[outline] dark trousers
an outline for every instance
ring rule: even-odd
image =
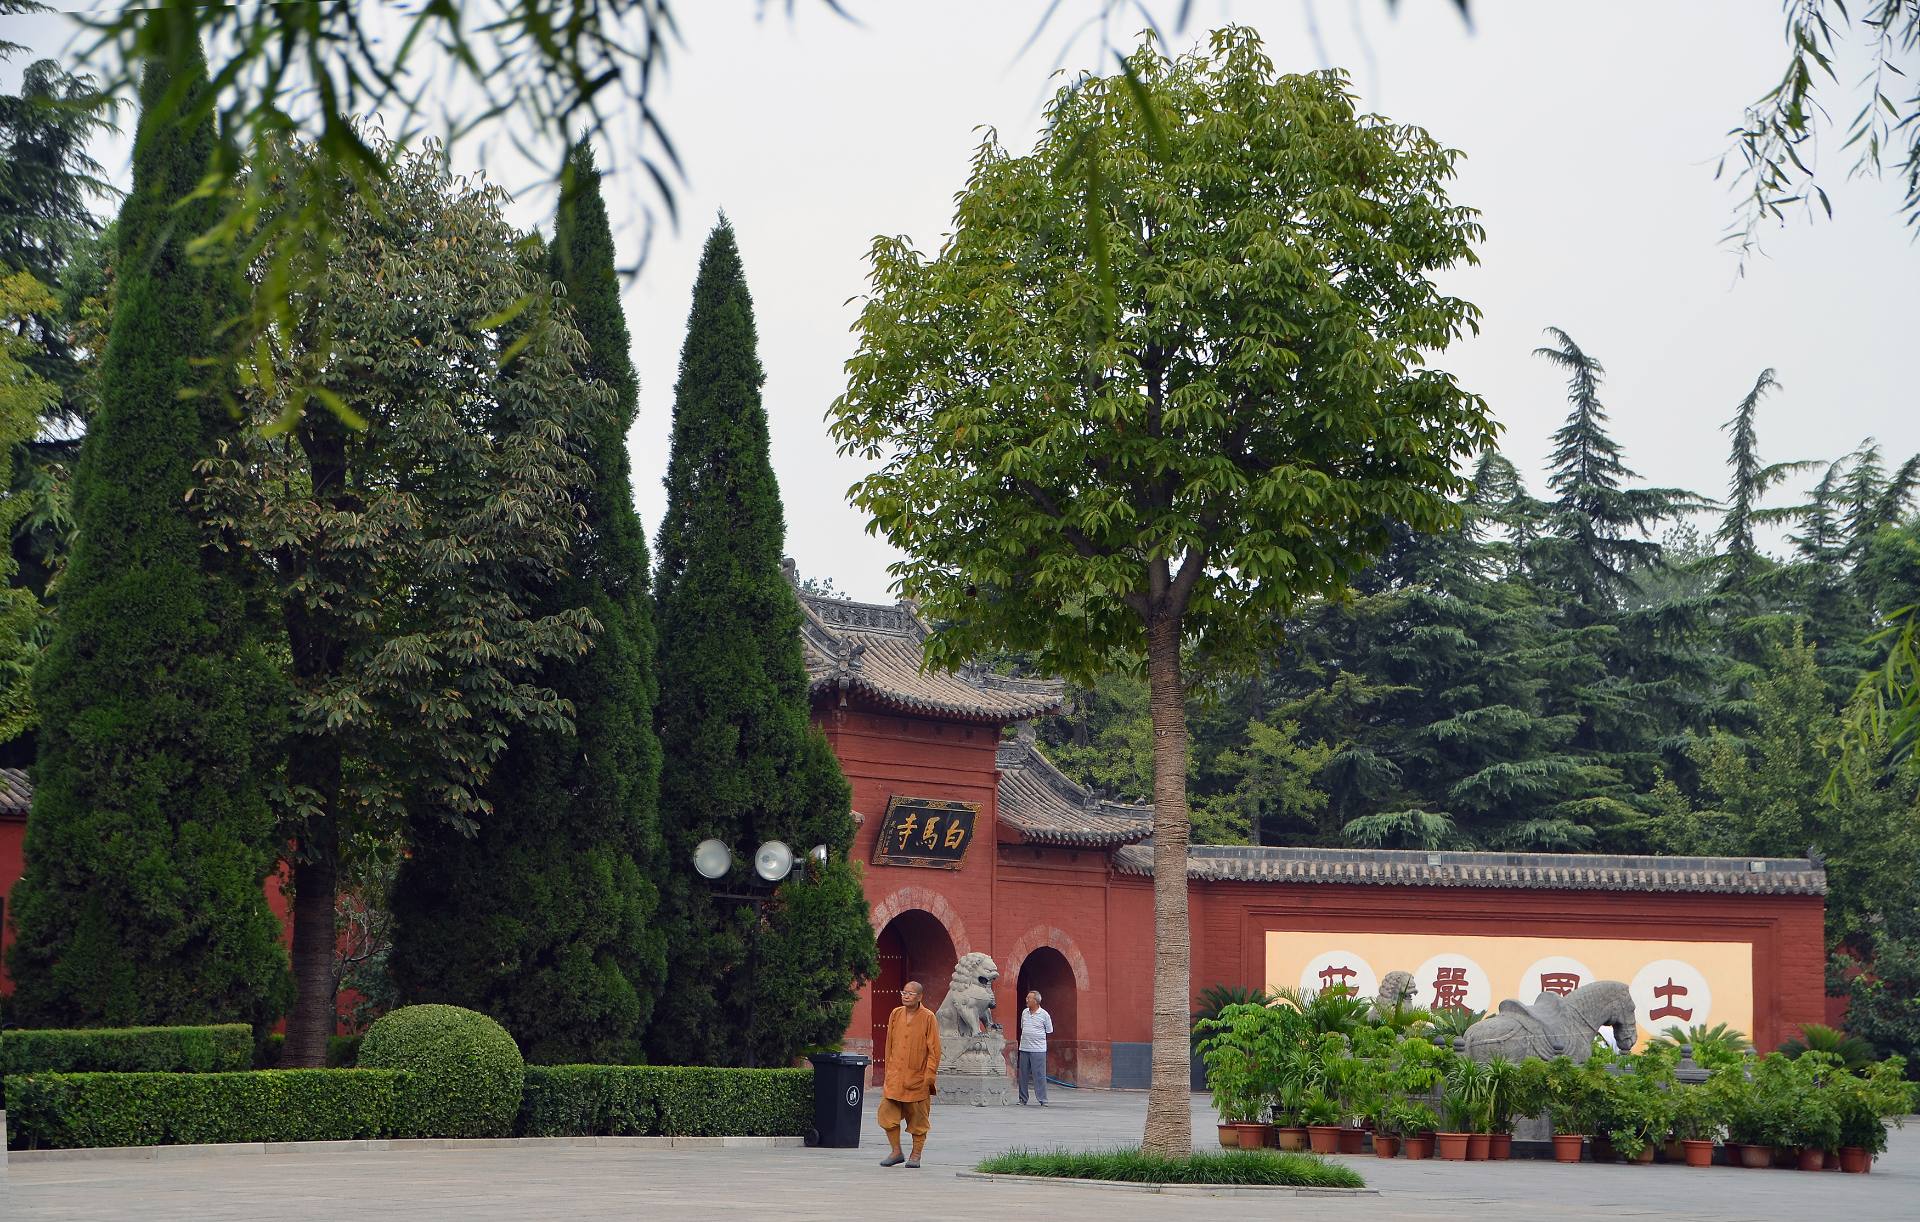
[[[1018,1082],[1019,1100],[1024,1105],[1028,1100],[1030,1084],[1037,1092],[1037,1099],[1042,1105],[1047,1102],[1046,1051],[1033,1052],[1024,1050],[1018,1052]]]

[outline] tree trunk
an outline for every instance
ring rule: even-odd
[[[329,1040],[336,1026],[335,926],[338,856],[337,831],[330,808],[298,844],[293,869],[295,896],[293,911],[292,966],[296,987],[295,1006],[286,1024],[286,1037],[279,1064],[284,1068],[324,1068]]]
[[[339,815],[342,779],[342,748],[338,736],[322,731],[290,735],[287,774],[290,785],[310,791],[316,809],[299,832],[293,863],[294,888],[292,962],[297,994],[280,1062],[283,1067],[324,1067],[328,1041],[337,1024],[336,927],[335,917],[339,864]],[[282,609],[294,675],[301,684],[316,688],[340,670],[346,649],[335,613],[296,594],[287,594]],[[357,507],[348,491],[344,428],[328,412],[309,411],[297,433],[307,461],[315,500],[335,510]],[[327,552],[322,540],[315,540],[301,558],[307,573],[323,571]]]
[[[1188,745],[1181,661],[1181,622],[1177,614],[1151,620],[1147,627],[1149,700],[1153,733],[1154,793],[1154,892],[1155,926],[1151,1081],[1142,1151],[1173,1158],[1192,1154],[1190,1059],[1190,943],[1186,860],[1190,829],[1186,792]]]

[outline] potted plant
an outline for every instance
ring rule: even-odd
[[[1438,1127],[1439,1119],[1430,1107],[1421,1102],[1407,1101],[1401,1104],[1397,1116],[1397,1126],[1402,1134],[1402,1150],[1408,1160],[1420,1160],[1430,1158],[1434,1151],[1434,1130]]]
[[[1682,1147],[1682,1159],[1688,1167],[1709,1167],[1712,1162],[1714,1141],[1721,1124],[1718,1098],[1708,1084],[1692,1085],[1677,1084],[1671,1088],[1671,1131]]]
[[[1886,1121],[1890,1119],[1897,1123],[1916,1106],[1916,1087],[1904,1079],[1905,1058],[1895,1056],[1871,1066],[1856,1077],[1850,1074],[1836,1082],[1835,1104],[1840,1123],[1838,1134],[1840,1168],[1843,1172],[1866,1173],[1870,1171],[1873,1157],[1886,1149],[1887,1137]]]
[[[1463,1160],[1471,1157],[1472,1138],[1477,1134],[1485,1138],[1487,1077],[1483,1064],[1459,1057],[1447,1066],[1441,1103],[1441,1112],[1445,1127],[1437,1135],[1439,1154],[1442,1159]],[[1480,1156],[1485,1157],[1484,1144]]]
[[[1340,1116],[1338,1104],[1318,1085],[1308,1088],[1303,1096],[1300,1115],[1306,1126],[1312,1152],[1325,1155],[1338,1153]]]
[[[1487,1078],[1488,1112],[1491,1132],[1488,1157],[1495,1160],[1505,1160],[1510,1158],[1514,1117],[1533,1113],[1527,1109],[1534,1101],[1531,1095],[1534,1080],[1517,1064],[1495,1056],[1486,1065]]]
[[[1200,1037],[1197,1050],[1206,1067],[1208,1087],[1219,1119],[1218,1132],[1220,1145],[1229,1148],[1245,1146],[1244,1130],[1259,1123],[1266,1102],[1261,1089],[1261,1068],[1258,1054],[1262,1021],[1257,1005],[1228,1005],[1216,1017],[1202,1019],[1195,1028]]]
[[[1673,1118],[1672,1079],[1663,1060],[1657,1057],[1623,1057],[1617,1062],[1620,1071],[1606,1077],[1608,1120],[1606,1130],[1612,1145],[1624,1158],[1644,1164],[1653,1161],[1655,1144],[1670,1131]]]
[[[1777,1101],[1779,1108],[1779,1144],[1796,1150],[1796,1165],[1802,1171],[1821,1171],[1826,1169],[1826,1151],[1838,1149],[1842,1118],[1835,1099],[1840,1090],[1836,1080],[1847,1076],[1837,1057],[1825,1052],[1807,1052],[1797,1059],[1786,1061],[1791,1068],[1779,1078],[1787,1086]]]
[[[1317,1066],[1309,1050],[1295,1038],[1268,1060],[1272,1070],[1269,1086],[1269,1098],[1278,1149],[1289,1151],[1308,1149],[1308,1132],[1300,1115],[1306,1093],[1317,1080]]]
[[[1547,1110],[1554,1132],[1554,1157],[1560,1163],[1576,1163],[1580,1161],[1582,1147],[1592,1130],[1596,1111],[1595,1082],[1582,1068],[1563,1055],[1548,1063],[1543,1075]]]

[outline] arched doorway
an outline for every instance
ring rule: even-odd
[[[873,1035],[873,1066],[875,1083],[883,1079],[888,1020],[893,1010],[900,1004],[900,991],[908,981],[919,980],[926,989],[924,1004],[936,1009],[947,991],[958,955],[944,925],[929,912],[911,908],[894,917],[877,935],[878,972],[872,983],[870,995]]]
[[[1020,965],[1017,981],[1017,1002],[1024,1010],[1028,991],[1037,990],[1042,994],[1041,1006],[1051,1015],[1054,1031],[1049,1040],[1048,1075],[1069,1083],[1078,1081],[1076,1020],[1077,1000],[1074,971],[1064,954],[1050,946],[1041,946],[1029,953]],[[1017,1024],[1008,1022],[1009,1035],[1017,1038]]]

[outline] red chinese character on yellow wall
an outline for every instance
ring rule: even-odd
[[[1342,988],[1351,991],[1353,978],[1357,975],[1356,969],[1347,966],[1329,965],[1319,970],[1318,975],[1323,989],[1334,988]]]
[[[1581,981],[1579,974],[1571,972],[1542,972],[1540,976],[1540,991],[1566,996],[1580,987]]]
[[[1684,1008],[1675,1004],[1675,999],[1685,997],[1690,992],[1686,986],[1678,985],[1670,975],[1667,982],[1653,989],[1654,996],[1666,1003],[1649,1011],[1649,1018],[1655,1020],[1666,1018],[1677,1018],[1683,1021],[1691,1020],[1694,1011],[1691,1007]]]
[[[1434,1009],[1456,1009],[1465,1007],[1469,988],[1466,969],[1461,967],[1440,967],[1432,984],[1435,996]]]

